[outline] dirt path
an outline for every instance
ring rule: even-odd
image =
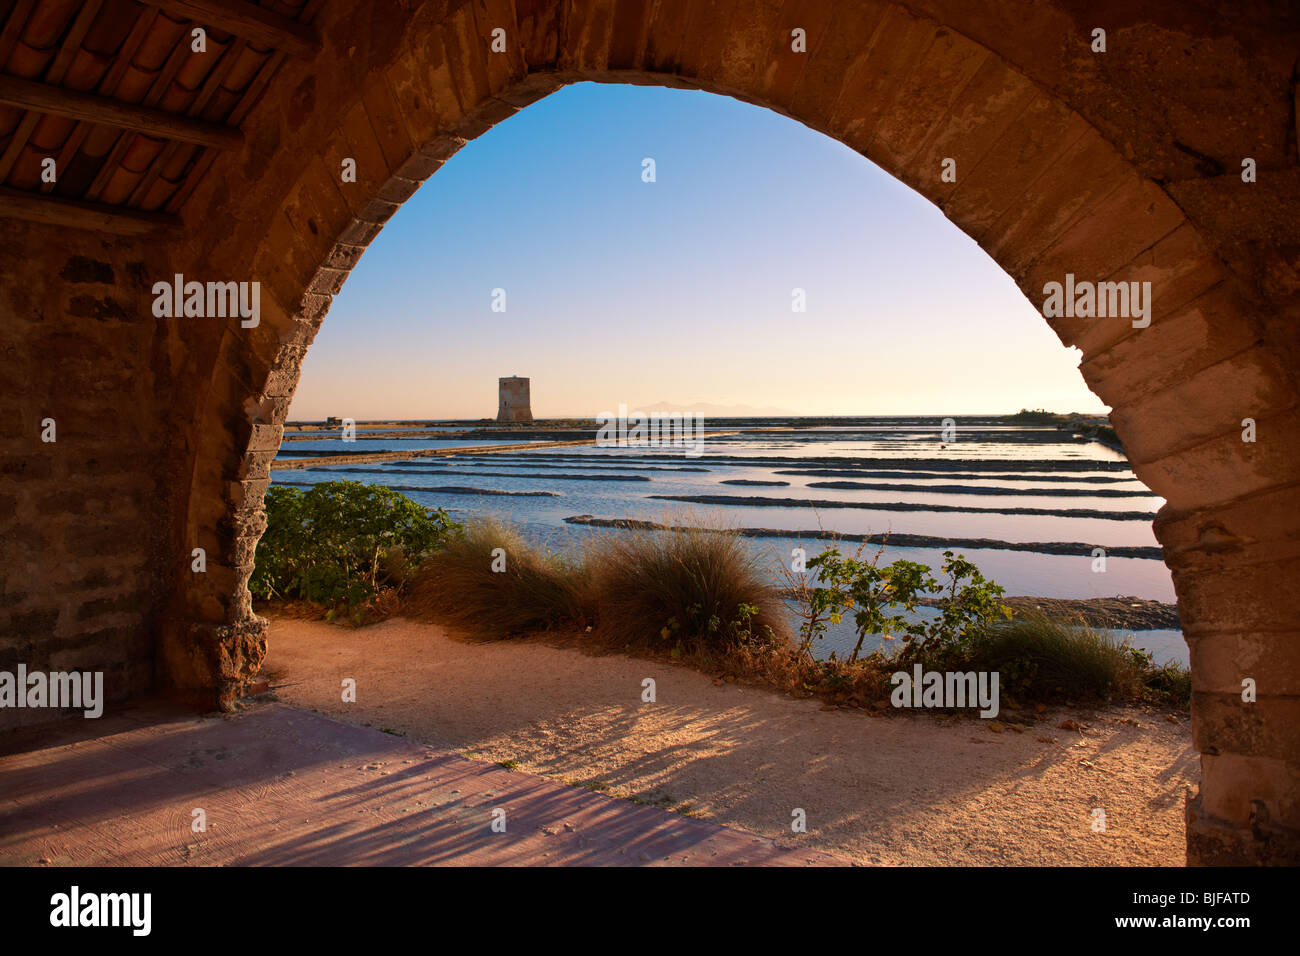
[[[811,846],[873,864],[1180,865],[1184,864],[1183,794],[1200,776],[1188,726],[1160,711],[1109,707],[1096,712],[1051,712],[1022,732],[1002,721],[996,734],[985,720],[907,714],[881,716],[714,681],[683,666],[616,655],[594,655],[534,638],[483,644],[461,641],[439,627],[398,618],[356,631],[314,621],[273,618],[267,670],[284,701],[492,762],[516,761],[517,769],[672,808],[774,838],[786,846]],[[345,677],[357,680],[357,703],[342,703],[339,687]],[[642,703],[642,680],[655,679],[656,703]],[[791,833],[792,813],[806,812],[807,834]],[[1095,807],[1105,810],[1105,832],[1092,832]],[[1059,729],[1067,717],[1080,722],[1081,730]]]

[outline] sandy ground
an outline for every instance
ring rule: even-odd
[[[266,669],[281,700],[487,761],[516,762],[519,770],[674,809],[775,838],[784,846],[814,846],[870,865],[1184,865],[1183,795],[1200,776],[1186,717],[1148,709],[1054,710],[1040,715],[1032,726],[912,713],[875,714],[715,681],[682,665],[615,654],[591,654],[545,637],[477,644],[459,639],[438,626],[396,618],[356,631],[316,621],[273,618]],[[356,679],[357,702],[342,703],[341,682]],[[655,679],[656,702],[642,702],[642,680]],[[790,831],[796,809],[806,813],[807,833]],[[1094,833],[1094,808],[1105,810],[1105,831]],[[1079,729],[1060,729],[1071,718]]]

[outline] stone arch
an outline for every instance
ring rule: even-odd
[[[194,575],[178,560],[158,626],[158,680],[172,690],[228,703],[261,665],[266,627],[251,611],[246,584],[263,521],[261,502],[303,356],[348,272],[396,209],[463,144],[554,89],[579,79],[709,90],[775,110],[848,145],[940,206],[1038,302],[1044,283],[1071,273],[1094,280],[1151,281],[1157,317],[1146,330],[1121,321],[1052,319],[1061,341],[1081,348],[1084,379],[1109,406],[1139,478],[1168,500],[1155,526],[1174,578],[1194,667],[1193,729],[1204,772],[1201,795],[1189,806],[1189,856],[1199,862],[1295,860],[1300,849],[1300,651],[1294,618],[1299,515],[1296,470],[1295,303],[1225,254],[1226,236],[1204,215],[1194,220],[1157,177],[1131,128],[1074,105],[1060,78],[1012,42],[968,21],[958,3],[688,3],[683,0],[484,0],[327,11],[320,27],[325,49],[312,63],[289,63],[245,126],[249,147],[240,155],[219,158],[187,207],[219,217],[215,224],[187,221],[188,239],[171,253],[175,272],[262,283],[262,317],[258,328],[175,329],[179,387],[168,414],[176,442],[167,460],[174,553],[202,545],[209,555],[207,575]],[[1035,23],[1086,49],[1086,31],[1055,5]],[[1242,677],[1269,675],[1249,709],[1239,702]],[[1243,444],[1240,421],[1248,416],[1269,439]],[[357,182],[338,181],[343,158],[357,160]],[[491,30],[506,29],[507,52],[490,52]],[[793,27],[807,30],[808,52],[790,49]],[[940,177],[944,158],[956,159],[956,182]]]

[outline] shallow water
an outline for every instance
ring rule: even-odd
[[[956,442],[940,442],[936,428],[868,424],[753,432],[707,438],[703,455],[689,458],[680,449],[571,446],[547,450],[433,458],[273,472],[274,479],[294,483],[345,479],[396,486],[422,505],[444,508],[459,520],[488,513],[518,524],[526,534],[554,549],[578,546],[587,536],[617,534],[618,530],[567,524],[564,518],[587,514],[599,519],[636,519],[672,524],[771,529],[791,534],[744,539],[767,567],[790,561],[791,549],[803,545],[810,557],[826,546],[815,534],[909,534],[1009,542],[1065,542],[1079,545],[1067,555],[966,546],[956,547],[1011,595],[1077,598],[1129,595],[1168,602],[1175,600],[1170,573],[1157,557],[1106,557],[1103,572],[1095,569],[1092,548],[1157,547],[1149,516],[1165,502],[1145,490],[1116,450],[1051,429],[974,427],[959,431]],[[513,444],[525,439],[499,441],[442,439],[325,439],[289,443],[281,453],[389,451]],[[1188,660],[1179,632],[1140,632],[1136,644],[1149,642],[1158,659]],[[938,567],[944,548],[888,546],[880,562],[905,558]],[[824,480],[907,486],[897,489],[809,487]],[[727,503],[690,503],[658,499],[652,496],[725,496]],[[970,493],[969,488],[1043,492],[1078,491],[1079,495]],[[506,495],[456,494],[432,490],[441,487],[482,489]],[[1100,490],[1140,492],[1137,496],[1102,496]],[[877,506],[896,502],[919,510],[890,510]],[[1008,509],[1036,509],[1043,514],[1005,514]],[[769,506],[756,499],[793,499]],[[961,490],[931,490],[928,486],[961,486]],[[856,550],[857,542],[843,542],[841,551]],[[734,481],[765,482],[763,486],[722,483]]]
[[[373,439],[359,438],[346,442],[340,437],[290,441],[283,445],[277,457],[309,457],[308,452],[315,456],[324,453],[337,453],[350,454],[387,451],[407,451],[445,448],[490,446],[516,444],[517,440],[413,439]]]
[[[357,426],[354,430],[355,434],[380,433],[421,432],[429,431],[454,433],[471,430],[467,425],[439,425],[405,424],[391,426]],[[285,438],[289,439],[298,436],[310,435],[313,439],[325,439],[338,436],[334,434],[337,430],[341,436],[341,429],[335,429],[316,431],[302,431],[295,429],[285,429]]]
[[[1149,519],[1136,520],[988,513],[988,508],[1038,508],[1055,512],[1080,509],[1110,512],[1153,511],[1162,500],[1078,497],[982,496],[921,492],[811,489],[801,485],[773,488],[719,484],[727,479],[806,481],[773,475],[773,469],[694,461],[707,472],[644,471],[631,464],[625,469],[588,469],[582,462],[568,461],[563,468],[529,469],[527,465],[492,454],[479,459],[442,459],[415,464],[383,463],[318,467],[299,471],[300,480],[352,480],[430,488],[455,484],[514,492],[543,490],[555,493],[557,498],[530,501],[522,512],[512,503],[494,503],[494,510],[509,508],[515,520],[541,519],[556,522],[577,514],[679,523],[693,515],[718,520],[726,526],[767,528],[796,531],[824,530],[855,534],[898,532],[965,538],[987,538],[1017,542],[1076,542],[1102,546],[1157,546]],[[903,511],[817,507],[820,502],[899,502],[987,509],[983,512]],[[733,505],[663,501],[650,495],[720,495],[736,499]],[[745,498],[796,498],[812,504],[781,506],[750,506]],[[466,502],[432,494],[423,504],[464,509]],[[611,481],[618,476],[648,479],[643,481]],[[592,478],[568,478],[569,474],[589,474]],[[538,452],[538,461],[550,455]]]

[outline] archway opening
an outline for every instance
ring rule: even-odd
[[[588,85],[567,88],[490,131],[455,156],[388,224],[340,293],[309,356],[273,479],[284,488],[347,480],[388,487],[466,523],[488,512],[505,518],[541,547],[563,550],[577,539],[622,534],[629,520],[681,527],[710,508],[774,574],[795,550],[884,544],[882,567],[901,558],[939,569],[949,548],[969,558],[1021,602],[1113,600],[1097,617],[1149,600],[1172,615],[1173,589],[1149,522],[1160,503],[1131,473],[1121,451],[1095,438],[1105,412],[1038,311],[993,261],[924,199],[841,145],[766,111],[701,93]],[[591,447],[601,409],[698,413],[709,422],[700,455],[679,448]],[[1186,731],[1159,730],[1162,765],[1151,768],[1142,821],[1181,853],[1181,803],[1170,797],[1169,773],[1189,783],[1193,774]],[[285,620],[272,625],[270,667],[292,682],[324,632]],[[1188,659],[1177,626],[1135,615],[1110,622],[1156,652],[1161,663]],[[1092,741],[1107,721],[1138,723],[1126,712],[1090,722],[1054,712],[1038,735],[1042,748]],[[811,656],[822,662],[849,657],[858,635],[848,614],[813,643]],[[529,422],[502,421],[519,394],[503,377],[517,372],[532,380]],[[988,740],[1010,739],[1047,719],[1024,697],[1028,723],[994,721]],[[672,783],[630,776],[619,785],[633,795],[671,795]],[[577,728],[585,718],[546,703],[528,719]],[[412,732],[438,734],[443,711],[405,714]],[[536,749],[528,765],[579,771]],[[481,727],[452,744],[479,752],[485,741]],[[961,819],[960,810],[937,798],[925,811]],[[277,658],[276,626],[292,633],[289,653]],[[1045,407],[1084,414],[1073,420],[1025,412]],[[428,378],[430,363],[455,355],[450,371]],[[384,699],[412,695],[410,662],[400,687]],[[639,223],[634,233],[611,236],[610,221]],[[936,745],[929,757],[951,764],[948,747]],[[1089,732],[1065,742],[1062,722]],[[921,607],[910,618],[934,621],[937,609]],[[1044,770],[1043,787],[1072,786]],[[799,731],[815,748],[821,728]],[[431,225],[465,223],[454,235]],[[403,640],[429,639],[413,627]],[[888,646],[875,634],[865,649]]]

